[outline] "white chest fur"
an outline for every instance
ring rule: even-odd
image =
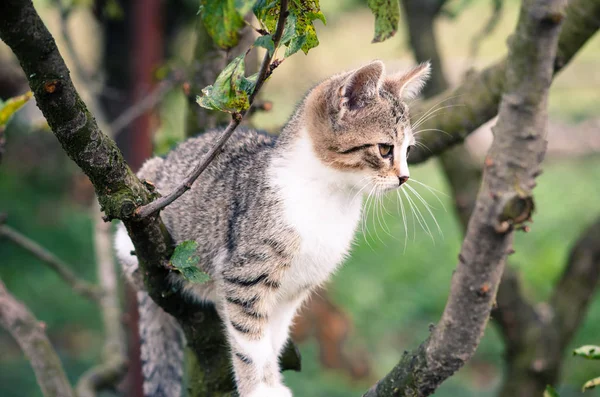
[[[361,176],[326,167],[315,155],[307,137],[301,137],[286,155],[285,159],[278,159],[273,162],[271,169],[272,184],[281,194],[284,206],[284,221],[300,235],[300,250],[282,283],[282,292],[292,294],[299,290],[323,283],[342,262],[350,250],[355,231],[360,220],[362,200],[355,187]]]

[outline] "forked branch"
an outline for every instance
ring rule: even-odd
[[[506,258],[511,249],[514,230],[530,218],[533,207],[532,191],[546,148],[545,133],[547,97],[552,75],[564,5],[563,0],[523,0],[521,8],[519,22],[511,44],[507,64],[505,90],[500,107],[498,123],[495,128],[495,140],[488,154],[487,167],[476,203],[459,256],[459,263],[453,276],[450,294],[442,317],[430,336],[415,352],[405,354],[395,368],[366,393],[366,397],[397,396],[428,396],[447,378],[459,369],[474,353],[484,332],[501,278]]]

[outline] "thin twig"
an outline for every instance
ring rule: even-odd
[[[144,218],[161,210],[170,204],[191,188],[194,182],[208,166],[219,154],[227,141],[241,122],[247,111],[232,114],[232,119],[224,131],[213,146],[181,184],[172,192],[146,205],[137,208],[135,212],[139,218]],[[278,66],[280,62],[272,62],[274,54],[267,52],[264,56],[254,89],[249,99],[250,107],[265,81],[270,75],[274,68]],[[281,0],[280,12],[275,33],[273,37],[274,47],[278,47],[282,36],[288,12],[288,0]]]
[[[100,216],[100,209],[98,204],[95,200],[91,210],[92,217],[95,221],[94,236],[94,245],[99,283],[105,293],[99,301],[103,323],[105,339],[101,363],[91,368],[83,374],[77,383],[76,390],[78,397],[95,397],[100,390],[115,389],[127,371],[127,366],[124,330],[121,321],[121,309],[119,300],[118,281],[114,260],[111,233],[111,224],[103,221]]]
[[[37,243],[7,225],[0,225],[0,235],[7,238],[32,254],[52,269],[78,294],[92,301],[97,303],[103,294],[100,288],[77,277],[73,271],[69,269],[69,266],[46,249],[41,246]]]
[[[64,397],[74,397],[73,391],[57,354],[45,334],[45,325],[36,319],[23,303],[14,298],[6,289],[4,285],[0,280],[0,325],[6,329],[17,342],[32,366],[38,383],[44,396],[49,397],[59,396]]]

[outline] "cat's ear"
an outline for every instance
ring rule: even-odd
[[[431,72],[431,67],[429,62],[424,62],[407,71],[396,73],[387,77],[385,81],[385,86],[398,96],[407,99],[415,98],[421,91],[429,77]]]
[[[367,65],[363,66],[352,73],[345,81],[340,90],[341,102],[341,112],[348,110],[352,111],[364,107],[366,102],[378,96],[382,83],[384,71],[384,64],[380,61],[373,61]]]

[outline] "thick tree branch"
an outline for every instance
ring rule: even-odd
[[[77,93],[69,76],[69,72],[52,37],[36,12],[31,0],[7,0],[0,2],[0,38],[9,45],[19,60],[36,98],[36,102],[65,151],[86,174],[93,184],[106,219],[122,218],[134,244],[148,293],[163,309],[180,319],[189,317],[186,313],[193,313],[201,309],[196,305],[188,302],[178,293],[173,293],[167,281],[168,277],[177,277],[168,270],[168,262],[173,250],[170,237],[158,216],[151,216],[142,220],[131,219],[135,208],[149,202],[155,196],[130,170],[114,142],[99,130],[95,120]]]
[[[50,252],[35,242],[8,226],[0,224],[0,236],[7,238],[33,255],[56,272],[58,276],[70,286],[74,292],[94,302],[98,302],[101,298],[103,294],[102,289],[77,277],[74,272],[70,270],[68,265],[62,261]]]
[[[429,149],[417,148],[411,152],[409,162],[413,164],[420,163],[439,154],[449,147],[462,142],[471,132],[476,130],[479,126],[496,116],[501,97],[505,87],[506,65],[508,61],[504,59],[478,73],[469,74],[460,86],[446,91],[428,100],[413,105],[411,111],[414,116],[419,116],[431,109],[439,107],[448,106],[447,108],[436,112],[430,119],[419,126],[419,130],[429,130],[419,133],[419,140]],[[600,26],[600,0],[570,0],[566,10],[566,18],[560,35],[557,54],[554,63],[554,74],[561,70],[596,32]],[[442,133],[435,130],[442,130],[448,134]]]
[[[247,111],[232,114],[232,119],[217,141],[209,151],[195,167],[181,185],[167,195],[137,209],[136,214],[138,217],[143,218],[156,213],[170,204],[191,188],[194,182],[208,166],[219,154],[225,144],[239,125]],[[268,50],[263,59],[258,75],[255,87],[249,98],[250,107],[251,106],[265,81],[279,63],[278,61],[272,62],[275,53],[270,53]],[[276,49],[279,45],[280,41],[283,34],[285,23],[288,13],[288,0],[281,0],[280,9],[276,30],[273,36],[273,41]]]
[[[510,47],[506,76],[506,91],[501,102],[499,121],[495,128],[495,140],[489,152],[487,166],[473,216],[471,217],[452,282],[450,295],[442,317],[430,336],[415,352],[406,354],[395,368],[366,393],[367,397],[404,395],[425,396],[431,394],[443,381],[461,367],[473,354],[484,331],[502,274],[505,260],[511,248],[514,229],[530,218],[533,205],[531,191],[546,149],[545,133],[547,96],[550,83],[564,5],[561,0],[525,0],[522,5],[517,29]]]
[[[180,291],[173,291],[167,280],[177,276],[168,265],[173,249],[172,240],[157,214],[151,215],[141,219],[133,216],[136,208],[150,202],[156,195],[150,186],[140,182],[124,161],[114,142],[100,131],[95,120],[77,93],[69,76],[69,72],[52,37],[37,14],[30,0],[5,0],[0,3],[0,38],[9,45],[19,60],[36,98],[37,105],[42,111],[55,135],[67,153],[86,174],[92,182],[106,219],[122,219],[134,245],[147,291],[154,301],[180,322],[200,367],[204,389],[212,396],[233,391],[229,360],[223,360],[226,345],[220,328],[207,329],[208,325],[215,325],[215,310],[188,301]]]
[[[59,358],[45,334],[45,325],[36,319],[23,304],[10,295],[0,280],[0,325],[10,333],[20,346],[33,368],[38,383],[45,397],[74,397],[73,391],[69,383]]]

